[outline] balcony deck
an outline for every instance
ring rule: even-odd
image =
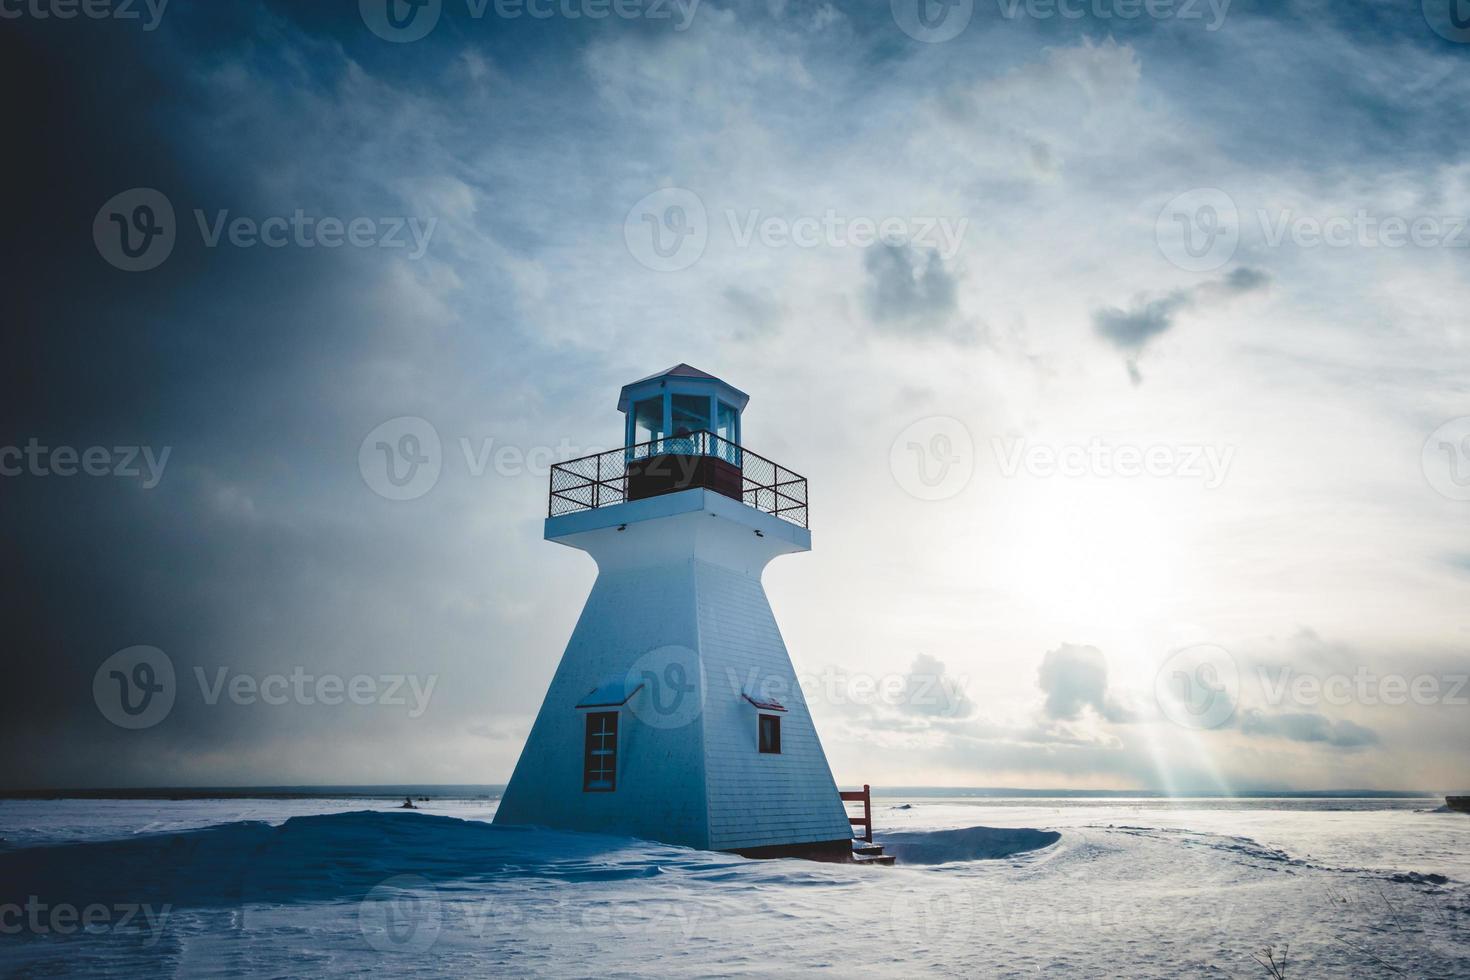
[[[806,479],[784,467],[706,430],[649,441],[552,465],[549,484],[548,518],[695,488],[709,489],[802,528],[810,528]]]

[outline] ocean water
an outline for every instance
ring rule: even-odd
[[[900,858],[893,868],[747,859],[622,838],[492,826],[494,792],[416,788],[433,799],[411,813],[370,794],[274,799],[0,800],[0,974],[24,976],[483,976],[770,976],[822,971],[891,976],[1269,977],[1256,960],[1269,945],[1289,977],[1356,976],[1470,977],[1470,815],[1445,812],[1437,799],[1312,799],[1188,800],[947,796],[928,791],[874,797],[876,837]]]

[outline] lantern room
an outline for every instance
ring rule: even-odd
[[[705,432],[713,434],[718,441],[736,446],[740,445],[740,418],[750,396],[713,376],[681,362],[667,370],[631,383],[621,389],[617,410],[625,414],[625,446],[632,447]]]

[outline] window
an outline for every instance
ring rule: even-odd
[[[740,461],[737,446],[739,442],[738,421],[738,412],[731,406],[720,400],[717,404],[717,422],[715,433],[723,442],[719,444],[719,455],[733,465],[740,466]]]
[[[633,428],[632,435],[634,443],[642,443],[662,438],[665,434],[663,423],[663,400],[661,396],[636,402],[633,408]]]
[[[769,754],[780,754],[781,750],[780,727],[780,717],[776,715],[761,714],[758,716],[759,752]]]
[[[584,792],[613,792],[616,788],[616,772],[618,729],[618,712],[593,712],[586,715],[586,730],[584,760]]]
[[[675,435],[682,429],[690,433],[712,429],[710,415],[711,401],[708,396],[675,394],[671,397],[672,431]]]

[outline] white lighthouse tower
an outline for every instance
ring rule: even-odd
[[[623,387],[617,408],[626,415],[624,448],[554,466],[544,538],[590,553],[599,568],[597,577],[501,802],[494,822],[624,835],[755,856],[800,855],[844,859],[851,854],[851,826],[760,580],[766,564],[777,556],[810,550],[805,479],[741,447],[741,415],[749,396],[713,376],[683,364]]]

